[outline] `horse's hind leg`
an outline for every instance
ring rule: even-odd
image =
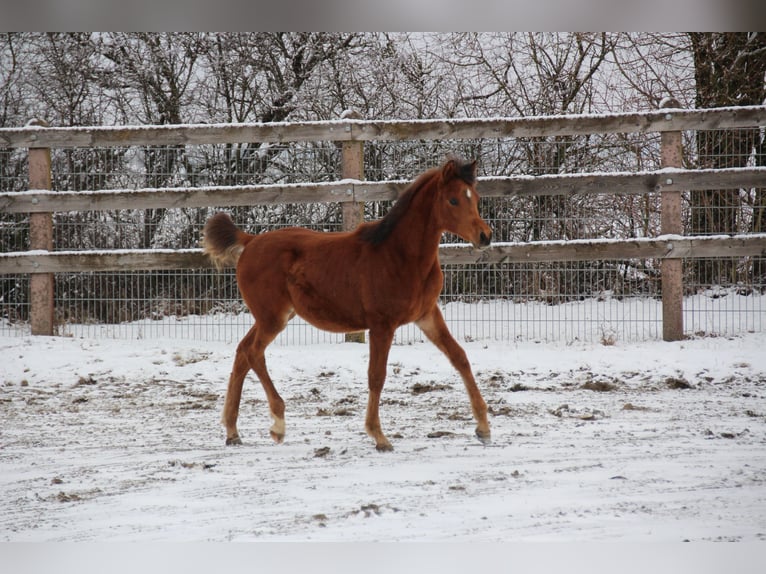
[[[242,444],[237,428],[237,422],[243,384],[250,367],[246,351],[252,343],[256,328],[254,325],[246,336],[242,339],[237,349],[233,366],[228,385],[222,417],[222,422],[226,429],[226,445],[238,445]]]
[[[266,368],[265,355],[265,349],[278,333],[279,329],[275,331],[264,328],[263,322],[257,322],[239,344],[237,350],[226,396],[222,420],[227,432],[226,445],[238,445],[242,444],[236,425],[238,416],[243,384],[248,371],[251,367],[259,379],[265,391],[274,423],[270,430],[271,437],[280,444],[283,440],[285,432],[284,414],[285,410],[284,402],[276,390]]]
[[[271,416],[274,422],[270,429],[270,435],[275,442],[279,443],[283,441],[285,433],[285,404],[275,387],[266,367],[265,354],[266,348],[284,328],[292,314],[287,314],[284,321],[270,321],[265,318],[257,320],[254,335],[251,343],[246,350],[246,354],[249,364],[259,379],[266,394]]]
[[[264,351],[265,351],[265,345],[250,356],[251,366],[257,375],[266,393],[272,419],[274,421],[270,429],[270,435],[275,442],[282,443],[285,435],[285,407],[284,402],[274,386],[266,366]]]

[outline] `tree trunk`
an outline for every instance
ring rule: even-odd
[[[766,34],[744,33],[690,33],[694,61],[696,88],[696,104],[698,108],[730,106],[760,105],[766,96]],[[737,233],[741,230],[742,199],[738,190],[701,190],[691,194],[691,233],[701,235]],[[746,166],[752,157],[759,138],[759,129],[705,131],[697,133],[697,149],[700,167],[713,169]],[[693,263],[698,284],[708,285],[724,284],[736,281],[736,267],[733,260],[698,260]]]

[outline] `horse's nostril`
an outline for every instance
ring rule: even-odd
[[[485,246],[489,245],[491,241],[490,236],[483,232],[481,232],[480,235],[480,239],[481,245]]]

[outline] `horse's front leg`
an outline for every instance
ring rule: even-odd
[[[473,414],[477,423],[476,436],[482,443],[486,444],[490,442],[490,430],[487,418],[487,406],[479,390],[472,372],[470,364],[464,351],[451,335],[438,307],[435,307],[416,323],[426,336],[447,356],[451,363],[460,373],[469,396]]]
[[[366,432],[375,440],[377,450],[382,452],[393,450],[393,447],[383,433],[380,425],[379,410],[380,395],[385,382],[388,357],[393,338],[394,331],[389,329],[370,330],[370,355],[368,373],[369,394],[365,425]]]

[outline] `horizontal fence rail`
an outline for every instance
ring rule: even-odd
[[[381,182],[371,182],[356,180],[342,180],[337,182],[278,185],[218,186],[189,188],[150,188],[131,190],[110,190],[79,192],[59,192],[47,190],[32,190],[21,192],[0,192],[0,210],[9,213],[35,213],[73,211],[94,211],[128,209],[186,208],[224,206],[228,207],[284,203],[359,202],[394,200],[411,181],[397,180]],[[766,180],[766,167],[697,170],[665,169],[638,173],[479,177],[478,189],[482,197],[569,196],[587,194],[643,194],[655,192],[762,186]]]
[[[763,105],[699,110],[668,108],[656,111],[610,114],[588,114],[515,118],[395,120],[384,121],[368,120],[341,120],[314,122],[234,124],[199,124],[152,126],[68,127],[48,127],[0,128],[0,147],[32,148],[97,147],[154,145],[195,145],[251,142],[340,141],[383,141],[542,137],[606,133],[626,133],[701,130],[748,127],[766,124],[766,109]]]
[[[625,240],[576,240],[518,243],[495,243],[483,251],[464,244],[442,244],[439,249],[440,262],[444,265],[516,263],[523,262],[578,261],[636,259],[677,259],[756,256],[766,256],[766,233],[733,236],[705,236],[701,237],[663,236]],[[55,273],[71,272],[215,268],[209,258],[199,249],[171,250],[153,249],[149,250],[116,250],[92,252],[68,251],[31,251],[0,254],[0,274]]]

